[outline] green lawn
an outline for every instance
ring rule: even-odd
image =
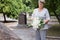
[[[52,36],[60,36],[60,24],[54,24],[56,25],[52,25],[52,27],[47,31],[47,35]]]

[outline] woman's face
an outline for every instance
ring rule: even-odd
[[[43,8],[44,4],[45,3],[39,2],[39,8]]]

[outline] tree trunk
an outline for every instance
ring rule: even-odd
[[[59,23],[60,23],[60,20],[58,16],[54,10],[54,13],[56,17],[57,18]]]
[[[56,8],[57,8],[55,3],[53,2],[55,1],[52,1],[53,5],[52,3],[52,8],[55,15],[58,20],[59,24],[60,22],[60,20],[56,12],[55,13]]]
[[[3,13],[4,21],[5,22],[6,22],[6,18],[5,13]]]

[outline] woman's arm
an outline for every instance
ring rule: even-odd
[[[46,10],[46,20],[44,20],[44,23],[47,24],[50,20],[50,16],[48,10]]]

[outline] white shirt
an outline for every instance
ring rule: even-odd
[[[44,7],[42,11],[37,10],[39,9],[37,8],[35,9],[34,10],[32,16],[32,18],[36,17],[40,17],[45,20],[50,20],[50,16],[48,10],[45,8]],[[48,29],[48,25],[46,24],[44,27],[44,29]]]

